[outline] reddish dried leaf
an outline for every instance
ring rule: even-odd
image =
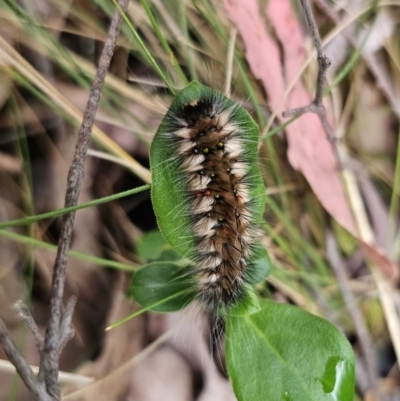
[[[305,54],[303,48],[303,38],[298,24],[293,13],[291,3],[286,0],[270,0],[267,10],[268,15],[282,44],[284,55],[284,66],[281,65],[280,54],[277,43],[269,35],[259,14],[258,4],[256,0],[243,2],[236,0],[225,0],[225,7],[231,20],[235,23],[246,45],[246,57],[255,76],[261,80],[268,95],[269,107],[280,115],[283,110],[306,105],[310,103],[312,99],[298,79],[293,88],[288,101],[281,102],[284,92],[286,83],[289,83],[296,77],[305,59]],[[302,172],[325,208],[340,224],[350,231],[354,232],[354,224],[337,169],[333,151],[320,122],[316,116],[310,114],[304,116],[291,124],[286,129],[289,146],[288,153],[289,160],[293,167]],[[283,76],[285,74],[286,82]]]
[[[312,96],[307,92],[298,78],[288,98],[283,101],[285,87],[295,79],[306,59],[303,43],[304,39],[299,25],[294,14],[290,0],[269,0],[266,11],[269,20],[274,28],[283,50],[283,67],[281,63],[281,55],[278,46],[268,32],[260,15],[259,4],[257,0],[224,0],[224,5],[229,17],[236,27],[241,35],[246,47],[246,58],[255,77],[261,80],[267,94],[270,109],[275,111],[280,119],[282,111],[297,107],[305,106],[312,102]],[[357,236],[354,222],[341,180],[338,173],[333,149],[327,138],[319,119],[314,115],[309,114],[303,116],[288,126],[286,130],[289,147],[288,152],[289,161],[294,168],[302,172],[310,184],[314,192],[324,207],[342,226]],[[374,259],[378,259],[383,271],[392,275],[396,270],[394,265],[379,251],[372,246],[364,243],[363,248],[369,250],[368,254],[374,253]],[[332,120],[328,114],[328,120]]]

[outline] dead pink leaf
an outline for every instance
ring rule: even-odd
[[[354,222],[346,199],[344,190],[337,170],[335,156],[331,145],[328,140],[318,117],[314,115],[308,114],[301,117],[287,128],[288,150],[288,157],[291,164],[294,168],[302,172],[325,208],[341,225],[351,232],[355,232]],[[287,84],[291,82],[296,76],[306,58],[303,46],[304,39],[292,9],[291,2],[284,0],[273,0],[268,3],[267,10],[268,15],[278,37],[283,46],[284,58],[284,66]],[[293,88],[285,105],[287,109],[298,107],[311,103],[312,99],[303,86],[299,79]]]
[[[246,46],[246,58],[255,77],[261,80],[268,95],[270,108],[275,110],[278,106],[285,89],[285,83],[282,74],[282,68],[280,64],[280,52],[277,44],[266,31],[263,21],[259,14],[259,6],[257,0],[249,0],[245,1],[237,0],[224,0],[224,5],[229,18],[234,24],[238,30]],[[278,111],[283,111],[282,106]]]
[[[305,59],[305,54],[303,48],[303,38],[298,24],[293,14],[290,1],[284,0],[271,0],[268,5],[268,15],[283,46],[285,59],[285,69],[286,81],[283,76],[283,69],[280,59],[280,52],[277,44],[271,37],[265,28],[264,23],[259,14],[258,1],[250,0],[245,2],[236,0],[225,0],[224,4],[230,19],[234,22],[246,45],[246,57],[255,76],[261,80],[268,95],[269,107],[280,115],[284,110],[309,104],[312,99],[299,80],[295,85],[288,101],[281,102],[285,89],[286,82],[290,82],[297,74]],[[286,127],[289,146],[288,153],[289,160],[293,167],[302,172],[307,179],[326,210],[342,225],[351,232],[355,231],[352,217],[337,170],[333,151],[324,131],[317,117],[313,115],[306,115]]]
[[[267,16],[273,27],[283,49],[283,66],[281,62],[281,55],[278,45],[268,32],[260,15],[260,3],[256,0],[224,0],[224,4],[227,14],[238,30],[246,46],[246,58],[255,77],[260,79],[268,96],[269,108],[275,111],[280,118],[282,111],[297,107],[305,106],[312,102],[312,97],[305,89],[300,80],[296,82],[288,98],[282,101],[286,86],[294,80],[305,61],[306,57],[303,45],[304,40],[300,27],[294,14],[290,0],[269,0],[266,10]],[[321,124],[317,116],[309,114],[301,117],[286,128],[288,143],[288,158],[292,166],[304,175],[318,198],[326,210],[345,228],[357,236],[354,222],[341,180],[337,170],[334,153]],[[382,270],[394,273],[395,267],[385,256],[386,262]],[[382,254],[376,250],[376,256],[382,264]],[[376,249],[370,245],[365,244],[364,249]],[[328,121],[331,119],[328,112]]]

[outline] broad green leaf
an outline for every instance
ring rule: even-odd
[[[152,175],[152,201],[159,228],[163,235],[178,252],[190,259],[193,254],[194,244],[192,226],[190,215],[189,203],[187,197],[184,177],[177,158],[176,150],[172,144],[170,136],[176,121],[174,117],[182,106],[194,102],[204,96],[216,96],[217,92],[196,82],[192,82],[175,97],[155,136],[151,146],[150,155],[150,163]],[[235,110],[234,118],[237,124],[242,128],[244,139],[244,148],[243,152],[246,156],[250,167],[248,176],[251,183],[250,196],[252,200],[252,216],[256,225],[261,219],[265,204],[265,189],[262,177],[257,164],[258,144],[258,126],[247,112],[231,100],[221,95],[219,100],[227,107]]]
[[[151,306],[151,310],[159,312],[171,312],[183,309],[194,299],[195,293],[193,283],[187,278],[187,269],[172,262],[154,262],[143,267],[135,274],[129,293],[138,303],[144,307]]]
[[[352,348],[342,333],[329,322],[292,306],[263,300],[260,312],[241,317],[227,316],[226,352],[228,372],[238,401],[352,401],[354,390],[354,374],[355,364]]]

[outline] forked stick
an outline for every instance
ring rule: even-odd
[[[0,342],[11,363],[15,366],[18,372],[31,394],[34,400],[41,401],[58,401],[60,397],[60,388],[58,383],[59,355],[66,343],[73,335],[73,330],[71,326],[72,317],[76,300],[72,298],[68,303],[65,313],[62,314],[63,299],[68,253],[71,242],[75,211],[63,215],[56,259],[54,266],[49,307],[49,318],[44,341],[38,334],[37,328],[27,308],[19,305],[20,313],[33,332],[41,356],[39,377],[37,378],[15,345],[4,323],[0,319]],[[123,21],[120,11],[125,12],[130,0],[119,0],[119,9],[115,11],[99,62],[98,67],[84,114],[82,123],[79,131],[73,160],[69,171],[65,201],[65,207],[76,206],[84,178],[84,163],[99,102],[106,77]]]

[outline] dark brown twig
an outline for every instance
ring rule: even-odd
[[[75,212],[63,215],[57,254],[54,267],[50,300],[50,311],[48,324],[46,332],[42,364],[47,392],[58,401],[60,391],[58,382],[59,348],[62,337],[60,333],[62,300],[64,290],[67,256],[71,241]],[[105,79],[114,51],[117,39],[122,25],[123,19],[120,13],[116,11],[113,16],[107,38],[105,42],[94,81],[92,86],[80,129],[78,135],[73,161],[69,171],[65,203],[65,207],[76,206],[84,176],[84,163],[97,110]],[[129,0],[120,0],[119,5],[125,13]]]
[[[321,40],[312,11],[308,2],[308,0],[299,0],[302,6],[304,11],[308,26],[311,32],[317,52],[317,59],[319,68],[318,72],[316,92],[315,98],[309,105],[289,110],[282,113],[283,117],[287,118],[296,116],[300,116],[307,113],[312,113],[318,116],[322,124],[327,136],[333,147],[339,168],[342,168],[342,164],[336,145],[336,137],[333,130],[328,121],[324,107],[322,103],[326,73],[331,64],[331,60],[323,53]]]

